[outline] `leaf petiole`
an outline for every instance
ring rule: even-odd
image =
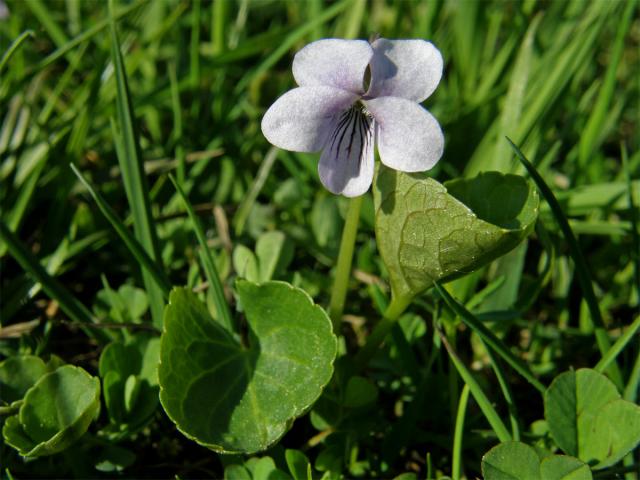
[[[356,370],[360,371],[366,366],[387,336],[395,323],[413,300],[413,295],[393,297],[391,302],[385,311],[382,320],[376,326],[368,337],[365,344],[355,357]]]

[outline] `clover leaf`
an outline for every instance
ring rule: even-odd
[[[574,457],[558,455],[550,455],[541,459],[533,448],[521,442],[512,441],[499,444],[483,456],[482,463],[482,472],[485,480],[591,480],[592,476],[589,466]]]
[[[576,456],[585,462],[592,464],[594,469],[600,469],[615,464],[640,443],[640,406],[628,401],[622,400],[614,384],[606,377],[597,371],[589,369],[580,369],[576,371],[565,372],[556,377],[544,394],[545,416],[552,436],[558,445],[565,453]]]

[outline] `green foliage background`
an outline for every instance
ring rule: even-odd
[[[0,343],[2,359],[21,353],[55,355],[98,376],[98,358],[107,341],[144,336],[160,326],[163,291],[142,274],[141,262],[119,238],[69,166],[73,164],[94,187],[163,268],[171,284],[193,286],[215,316],[215,293],[206,285],[210,270],[200,268],[199,252],[186,211],[167,174],[173,174],[194,205],[217,271],[228,287],[247,265],[261,235],[277,229],[286,235],[285,261],[270,269],[273,276],[305,289],[319,305],[327,306],[347,202],[323,190],[316,175],[317,155],[274,150],[260,133],[260,119],[272,101],[294,85],[290,67],[293,53],[310,41],[327,37],[368,38],[375,33],[387,38],[425,38],[436,44],[445,59],[444,79],[425,105],[441,123],[446,138],[445,155],[430,175],[442,181],[489,170],[525,174],[504,137],[519,145],[557,196],[586,257],[604,322],[614,341],[638,314],[640,283],[638,219],[640,156],[640,23],[636,1],[397,1],[171,0],[114,2],[119,36],[135,120],[128,139],[127,119],[116,99],[118,85],[106,3],[90,1],[8,0],[9,17],[0,21],[0,107],[0,205],[2,213]],[[419,297],[372,362],[363,383],[342,408],[323,397],[268,454],[286,471],[285,448],[304,450],[316,471],[340,472],[347,477],[389,477],[413,471],[421,478],[452,474],[452,460],[467,478],[479,477],[481,456],[498,442],[477,405],[470,399],[460,447],[453,446],[459,397],[464,386],[431,324],[433,317],[442,321],[447,338],[499,411],[508,417],[500,382],[509,382],[523,437],[541,447],[550,446],[542,405],[531,386],[510,370],[495,373],[483,344],[445,306],[433,290]],[[449,284],[447,290],[496,333],[545,385],[567,368],[592,367],[599,361],[589,314],[566,243],[547,204],[542,201],[539,224],[531,239],[489,266]],[[221,477],[227,463],[241,464],[246,458],[216,455],[183,437],[158,406],[144,425],[120,434],[104,433],[108,420],[105,412],[70,452],[26,463],[5,443],[0,448],[1,464],[17,476],[97,476],[96,461],[127,466],[125,477]],[[370,193],[364,200],[352,279],[346,301],[342,351],[355,351],[380,316],[388,297],[388,276],[375,246],[373,203]],[[640,375],[637,341],[618,356],[625,398],[635,402]],[[135,168],[117,162],[117,148],[144,161],[145,174],[136,182]],[[252,471],[273,471],[264,458]]]

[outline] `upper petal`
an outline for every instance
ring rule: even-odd
[[[374,52],[371,62],[371,83],[367,95],[371,97],[393,96],[421,102],[428,98],[438,85],[442,76],[443,66],[443,60],[440,52],[432,43],[422,40],[397,40],[377,39],[372,45]]]
[[[371,186],[374,170],[374,137],[373,120],[356,108],[351,108],[341,115],[322,153],[318,167],[319,176],[324,186],[333,193],[353,197],[364,194]]]
[[[444,137],[440,126],[435,118],[425,109],[417,103],[403,98],[391,97],[381,97],[364,102],[373,116],[377,126],[377,139],[378,149],[382,163],[394,169],[406,172],[416,172],[428,170],[434,166],[442,156],[444,145]]]
[[[361,40],[323,39],[308,44],[295,55],[292,68],[294,77],[299,86],[325,85],[331,86],[355,93],[362,94],[365,71],[373,55],[373,49],[368,42]]]
[[[313,152],[321,150],[332,130],[336,116],[346,109],[357,100],[357,96],[347,91],[325,86],[295,88],[282,95],[267,111],[262,120],[261,127],[263,133],[269,142],[276,146],[287,150],[303,152]]]

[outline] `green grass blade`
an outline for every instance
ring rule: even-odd
[[[32,161],[35,165],[24,181],[17,185],[17,195],[10,210],[3,212],[9,228],[14,232],[18,231],[28,209],[28,207],[47,162],[50,150],[54,146],[58,143],[59,138],[55,138],[47,143],[43,142],[34,148],[30,149],[21,156],[19,160],[24,164]],[[6,253],[6,245],[0,245],[0,258]]]
[[[217,314],[216,319],[230,332],[234,332],[234,324],[224,293],[223,287],[214,261],[206,241],[206,238],[199,221],[187,197],[178,182],[170,175],[169,177],[182,200],[190,218],[198,241],[201,249],[201,258],[208,281],[209,285],[213,292]]]
[[[623,335],[621,335],[618,339],[596,365],[594,369],[602,373],[606,370],[632,339],[636,338],[636,334],[640,328],[640,316],[637,316],[633,322],[628,328]]]
[[[120,50],[114,14],[113,1],[109,1],[109,10],[111,37],[111,51],[115,72],[117,91],[116,106],[120,139],[115,143],[129,205],[133,214],[135,236],[147,252],[151,258],[159,262],[159,258],[156,234],[151,214],[149,194],[135,129],[133,110],[124,63]],[[157,328],[162,328],[162,322],[164,303],[162,292],[148,271],[143,270],[143,279],[149,300],[150,307],[154,324]]]
[[[348,13],[343,17],[345,21],[343,34],[341,36],[344,38],[350,39],[357,38],[359,34],[362,22],[362,19],[367,6],[366,0],[354,0]]]
[[[444,335],[438,327],[437,331],[444,345],[448,352],[449,357],[463,380],[468,387],[482,412],[497,436],[501,443],[512,440],[512,437],[493,406],[491,401],[487,397],[477,382],[453,349]]]
[[[75,174],[91,195],[102,213],[112,226],[139,264],[149,272],[157,285],[163,293],[164,297],[168,299],[168,296],[171,289],[171,284],[166,275],[156,262],[151,258],[142,246],[130,232],[121,220],[117,216],[101,195],[96,191],[72,163],[70,166]]]
[[[279,149],[275,147],[271,147],[264,158],[252,185],[238,209],[234,217],[234,230],[236,235],[240,236],[244,230],[244,226],[252,208],[278,156]]]
[[[516,131],[522,115],[526,90],[533,58],[535,37],[542,15],[537,15],[531,23],[528,29],[519,51],[511,78],[501,117],[501,132]],[[508,147],[499,135],[495,145],[495,151],[489,166],[485,165],[487,170],[509,171],[511,159]]]
[[[520,440],[520,430],[517,412],[516,402],[511,390],[509,383],[500,365],[495,357],[495,353],[485,345],[489,357],[490,357],[492,368],[495,374],[508,407],[510,421],[513,440],[518,441]]]
[[[633,249],[631,251],[631,256],[634,266],[634,280],[637,298],[640,300],[640,215],[634,199],[634,183],[632,179],[627,150],[623,144],[622,149],[622,161],[627,183],[627,190],[630,215],[630,223]]]
[[[536,379],[523,362],[512,353],[510,349],[470,312],[466,309],[450,295],[448,291],[436,282],[435,286],[437,290],[452,311],[470,328],[491,348],[524,378],[542,394],[547,389],[540,381]]]
[[[53,91],[48,95],[44,106],[38,115],[37,122],[42,125],[46,124],[54,111],[58,108],[60,108],[60,98],[74,79],[74,75],[81,66],[82,60],[89,44],[83,44],[73,56],[69,65],[59,79]]]
[[[627,210],[631,206],[628,200],[628,195],[633,194],[632,203],[636,204],[640,199],[640,180],[635,180],[631,182],[631,190],[628,183],[623,181],[604,182],[577,186],[567,192],[558,191],[557,198],[562,205],[566,208],[566,216],[572,216],[587,215],[595,209],[601,209],[605,208],[610,211]],[[541,215],[551,210],[546,203],[540,206]],[[629,164],[629,170],[633,172],[633,168]]]
[[[518,37],[514,36],[510,36],[504,43],[499,51],[488,65],[490,65],[482,75],[481,82],[478,86],[471,104],[474,105],[480,105],[488,101],[490,96],[503,75],[506,66],[511,59],[513,52],[516,49]],[[518,62],[516,62],[516,73],[518,70]]]
[[[33,67],[32,69],[28,70],[27,74],[39,71],[43,69],[61,57],[66,55],[69,51],[86,41],[109,26],[110,19],[108,18],[98,22],[93,26],[58,48]],[[139,0],[117,10],[112,17],[116,20],[129,14],[141,6],[148,4],[147,0]]]
[[[192,88],[195,89],[198,87],[200,80],[200,55],[199,51],[200,37],[200,26],[201,4],[201,0],[194,0],[192,3],[191,30],[191,35],[189,52],[190,58],[190,83]]]
[[[42,173],[48,161],[51,150],[58,146],[59,142],[69,133],[69,128],[63,128],[61,131],[57,132],[46,141],[43,141],[26,149],[18,158],[18,164],[23,166],[27,165],[31,168],[23,170],[30,173],[18,173],[14,180],[14,187],[17,191],[17,195],[12,206],[3,213],[7,218],[7,222],[9,227],[12,231],[17,232],[28,209],[29,204],[39,181]],[[5,249],[0,245],[0,258],[4,253]]]
[[[73,258],[91,248],[95,250],[107,242],[107,236],[105,231],[97,231],[79,240],[70,241],[66,237],[51,254],[41,259],[41,264],[45,265],[45,269],[50,276],[55,276],[58,271],[60,271],[65,262],[72,260]],[[8,320],[28,301],[35,297],[42,289],[42,285],[35,281],[30,281],[24,284],[18,289],[13,289],[10,297],[3,300],[0,305],[0,318],[4,321]],[[1,243],[0,245],[4,247],[7,244]],[[75,224],[70,227],[75,229]]]
[[[68,39],[66,34],[57,23],[53,20],[48,7],[40,0],[30,0],[25,3],[36,17],[55,44],[58,48],[67,43]]]
[[[637,401],[638,393],[640,390],[640,355],[638,355],[633,366],[628,382],[623,394],[624,399],[635,403]]]
[[[589,309],[592,323],[597,343],[602,356],[605,356],[611,345],[594,291],[586,261],[560,205],[551,190],[532,164],[527,160],[519,148],[507,137],[508,141],[519,159],[535,182],[542,195],[548,203],[559,226],[563,233],[568,245],[570,254],[575,264],[576,274]],[[608,370],[609,375],[618,388],[622,387],[622,376],[615,361]]]
[[[41,284],[43,289],[49,297],[57,301],[63,311],[71,320],[80,324],[80,328],[89,336],[93,338],[104,337],[99,332],[95,332],[87,328],[86,325],[95,323],[95,319],[89,310],[70,293],[65,287],[45,271],[38,261],[7,226],[4,221],[0,221],[0,240],[7,245],[7,249],[10,255],[19,263],[22,268],[32,276],[35,280]]]
[[[238,83],[235,89],[235,94],[244,91],[249,84],[255,78],[259,77],[271,68],[300,40],[319,26],[336,16],[352,4],[350,0],[343,0],[322,11],[321,15],[298,28],[288,35],[275,51],[270,55],[254,70],[241,79]]]
[[[452,455],[452,480],[459,480],[461,474],[462,452],[462,443],[464,431],[464,425],[468,400],[470,389],[468,384],[465,384],[461,392],[459,399],[454,433]]]
[[[586,15],[572,35],[569,43],[559,48],[558,55],[547,58],[544,65],[539,66],[538,72],[538,83],[532,82],[525,101],[526,108],[523,112],[515,138],[524,140],[534,128],[547,111],[552,108],[557,100],[562,94],[566,85],[575,77],[576,72],[593,52],[593,47],[600,34],[606,19],[605,11],[611,6],[606,2],[593,2],[591,15]]]
[[[178,161],[177,174],[178,182],[182,185],[184,185],[186,168],[186,157],[182,142],[183,133],[182,118],[182,109],[180,103],[180,96],[176,72],[176,67],[175,63],[171,63],[168,68],[169,72],[170,85],[174,125],[173,126],[173,136],[176,143],[175,154]]]
[[[322,0],[308,0],[306,9],[307,17],[311,21],[315,18],[322,13],[323,5]],[[311,32],[310,39],[314,41],[318,40],[324,37],[322,25],[317,25]]]
[[[636,2],[628,1],[624,12],[619,23],[615,40],[613,46],[610,62],[606,72],[604,81],[598,95],[598,98],[580,138],[579,147],[579,154],[578,161],[582,168],[585,168],[587,162],[597,147],[596,143],[599,137],[613,98],[616,84],[616,75],[625,45],[625,38],[629,30],[631,23],[633,11],[637,4]]]
[[[453,22],[453,45],[461,68],[459,70],[460,83],[464,86],[464,93],[472,97],[475,92],[477,85],[478,64],[480,56],[478,52],[483,43],[479,41],[478,20],[480,8],[480,4],[473,2],[455,4],[456,12]]]
[[[213,54],[216,55],[222,54],[226,49],[226,26],[228,22],[228,8],[232,3],[222,0],[216,0],[213,2],[212,19],[212,36]]]
[[[26,30],[16,38],[8,48],[0,60],[0,72],[1,74],[4,67],[13,55],[21,46],[28,38],[32,38],[35,36],[33,30]]]
[[[100,277],[103,287],[107,295],[110,305],[114,308],[112,308],[114,319],[119,323],[124,324],[125,320],[122,315],[123,307],[122,303],[113,290],[110,285],[105,275],[101,273]]]

